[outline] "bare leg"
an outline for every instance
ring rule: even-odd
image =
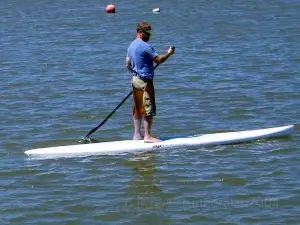
[[[145,116],[144,119],[144,125],[145,133],[144,140],[147,144],[148,143],[160,142],[161,140],[158,139],[151,136],[151,129],[153,118],[152,116]]]
[[[133,140],[142,140],[143,138],[141,134],[141,125],[142,117],[138,117],[134,116],[133,117],[134,133]]]

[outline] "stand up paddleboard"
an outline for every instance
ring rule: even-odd
[[[146,143],[142,140],[129,140],[106,142],[87,144],[83,144],[64,146],[42,148],[25,151],[25,154],[29,156],[73,155],[98,154],[126,152],[146,151],[149,150],[166,149],[176,147],[203,146],[210,146],[228,144],[233,144],[251,141],[259,139],[275,137],[286,136],[292,134],[295,125],[287,125],[289,126],[274,127],[272,128],[242,131],[198,135],[182,137],[167,138],[161,142],[153,143]]]

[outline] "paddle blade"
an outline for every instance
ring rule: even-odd
[[[84,137],[82,136],[79,142],[80,143],[87,144],[94,143],[98,143],[101,142],[95,139]]]

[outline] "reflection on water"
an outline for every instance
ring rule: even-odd
[[[136,195],[140,195],[160,193],[162,191],[161,190],[158,185],[159,181],[158,181],[156,176],[155,175],[157,171],[156,167],[155,166],[155,152],[143,152],[145,153],[140,153],[134,154],[132,158],[128,159],[130,160],[125,163],[125,165],[131,167],[133,172],[133,176],[134,180],[131,182],[131,186],[132,190]]]
[[[161,187],[159,185],[160,182],[157,175],[158,171],[155,164],[155,160],[156,152],[152,152],[146,152],[134,154],[132,158],[125,162],[125,166],[132,168],[133,174],[133,179],[130,184],[130,188],[128,190],[128,195],[131,196],[126,202],[126,206],[127,210],[137,211],[152,210],[161,210],[161,204],[157,204],[161,198],[163,194]]]

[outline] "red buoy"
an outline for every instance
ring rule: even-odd
[[[110,4],[111,5],[107,5],[106,10],[107,13],[115,13],[116,9],[116,7],[115,6]]]

